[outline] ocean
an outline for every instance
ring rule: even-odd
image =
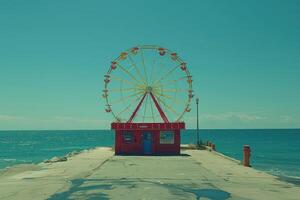
[[[243,154],[243,145],[248,144],[251,148],[251,165],[255,168],[282,177],[300,179],[300,129],[278,129],[230,130],[211,130],[200,130],[200,139],[203,141],[209,140],[216,144],[217,151],[241,161]],[[38,163],[55,156],[62,156],[72,151],[87,149],[100,146],[113,146],[114,142],[114,135],[112,131],[108,130],[70,130],[66,131],[0,131],[0,170],[13,165],[29,163]],[[181,135],[181,144],[191,144],[196,142],[196,130],[184,130]]]

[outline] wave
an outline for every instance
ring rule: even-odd
[[[283,176],[284,174],[285,173],[281,170],[277,168],[272,168],[268,169],[265,169],[264,171],[271,174],[278,176]]]
[[[0,159],[0,161],[13,162],[17,161],[17,159],[10,158],[6,158],[4,159]]]
[[[23,142],[16,144],[19,146],[27,146],[39,144],[41,142],[31,141],[29,142]]]
[[[68,150],[75,150],[79,149],[77,150],[82,149],[88,149],[88,147],[86,146],[72,146],[68,147],[64,147],[50,148],[45,148],[41,150],[48,151],[53,151]]]
[[[24,162],[28,163],[26,162],[32,162],[32,160],[17,159],[11,158],[3,158],[5,159],[0,159],[0,162],[5,163],[5,162],[8,163],[26,163]]]
[[[300,186],[300,177],[298,176],[279,176],[279,180],[280,180],[294,184]]]

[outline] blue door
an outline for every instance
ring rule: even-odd
[[[146,154],[152,154],[152,133],[150,132],[144,132],[143,135],[143,153]]]

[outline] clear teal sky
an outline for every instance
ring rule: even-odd
[[[103,86],[103,76],[111,61],[123,50],[139,44],[158,44],[178,52],[189,65],[194,78],[195,94],[200,97],[200,122],[202,128],[300,128],[300,1],[209,1],[165,1],[159,0],[143,1],[139,0],[133,1],[86,1],[72,0],[42,1],[0,0],[0,129],[108,129],[112,117],[104,112],[104,103],[100,97]],[[189,128],[195,128],[195,110],[184,117]]]

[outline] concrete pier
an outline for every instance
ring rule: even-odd
[[[38,165],[33,165],[10,169],[0,175],[0,199],[48,199],[52,200],[61,199],[170,199],[179,199],[224,200],[228,199],[245,200],[277,200],[294,200],[299,199],[300,187],[293,184],[281,181],[275,176],[241,165],[239,162],[213,151],[201,150],[183,150],[181,156],[114,156],[114,152],[108,148],[97,148],[69,157],[67,161],[54,163],[42,163]]]

